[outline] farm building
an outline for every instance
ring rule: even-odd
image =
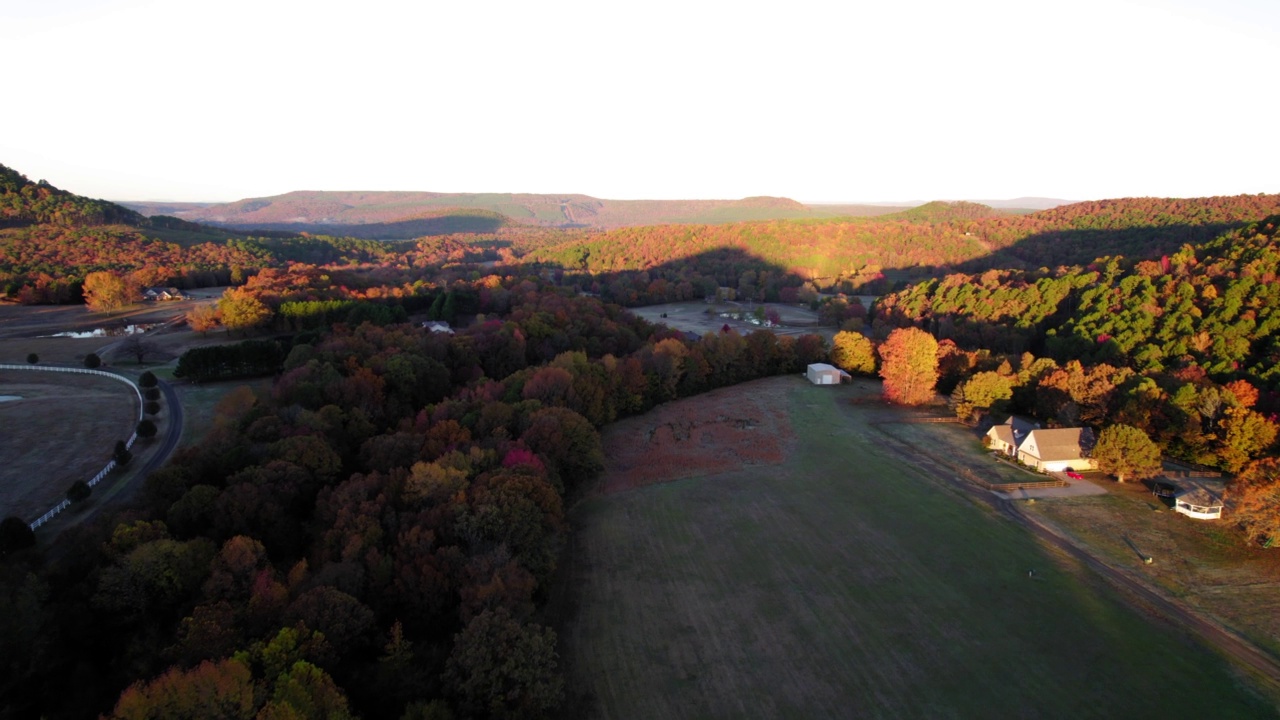
[[[810,382],[816,385],[821,385],[840,384],[843,378],[851,378],[851,376],[846,372],[829,364],[823,363],[814,363],[807,366],[806,375]]]
[[[1189,517],[1200,519],[1220,519],[1224,505],[1222,498],[1217,494],[1202,485],[1197,484],[1186,485],[1174,495],[1174,510]]]
[[[1043,472],[1095,469],[1096,465],[1089,455],[1095,443],[1092,431],[1087,428],[1062,428],[1058,429],[1032,429],[1018,448],[1018,459],[1024,464],[1035,468]]]
[[[1016,456],[1018,448],[1030,432],[1039,427],[1038,423],[1028,419],[1012,415],[1005,423],[993,426],[986,434],[988,441],[988,447],[992,450],[999,452],[1011,457]]]

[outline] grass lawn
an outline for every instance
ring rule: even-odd
[[[849,403],[857,387],[814,387],[795,377],[744,386],[744,392],[776,392],[789,409],[795,440],[790,458],[779,465],[759,465],[587,498],[570,511],[574,530],[562,577],[563,594],[552,605],[569,679],[571,710],[588,717],[627,718],[740,717],[1275,717],[1276,709],[1215,655],[1172,629],[1132,610],[1088,572],[1040,546],[1022,530],[879,447],[884,409]],[[921,433],[954,428],[910,425]]]
[[[1280,656],[1280,552],[1249,545],[1229,520],[1205,521],[1190,519],[1171,510],[1160,499],[1150,494],[1142,483],[1110,484],[1107,496],[1056,499],[1029,507],[1104,555],[1114,565],[1124,567],[1167,589],[1172,595]],[[1154,557],[1151,566],[1141,562],[1142,554]]]

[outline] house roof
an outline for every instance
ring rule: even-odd
[[[1035,429],[1031,431],[1022,447],[1026,448],[1033,442],[1036,449],[1038,458],[1042,461],[1054,461],[1075,460],[1087,457],[1094,444],[1093,432],[1087,428],[1060,428],[1058,429]]]
[[[1193,484],[1186,486],[1175,494],[1174,497],[1189,504],[1202,507],[1224,507],[1224,502],[1220,496],[1202,485]]]
[[[1015,439],[1012,425],[1005,424],[1003,425],[994,425],[988,432],[993,438],[1008,445],[1015,446],[1018,444]]]
[[[827,363],[812,363],[807,366],[808,371],[831,372],[836,372],[845,377],[851,377],[847,372]]]
[[[1007,421],[1003,424],[993,426],[988,433],[998,440],[1012,446],[1016,447],[1020,445],[1030,431],[1038,428],[1038,423],[1026,418],[1011,415]]]

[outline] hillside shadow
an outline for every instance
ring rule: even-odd
[[[975,273],[993,269],[1001,270],[1008,269],[1026,270],[1088,264],[1101,257],[1121,255],[1132,260],[1155,260],[1178,251],[1183,245],[1200,246],[1224,234],[1247,226],[1250,222],[1236,222],[1199,225],[1183,224],[1113,229],[1082,229],[1054,230],[1033,234],[1010,245],[952,266],[936,266],[920,269],[932,276],[949,272]]]

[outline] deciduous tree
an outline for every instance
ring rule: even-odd
[[[866,375],[873,375],[876,369],[876,353],[874,345],[866,336],[859,332],[841,331],[834,336],[830,354],[832,363],[848,372]]]
[[[556,635],[551,629],[532,624],[521,625],[503,607],[495,611],[487,610],[473,618],[455,639],[454,649],[448,660],[445,680],[447,687],[456,698],[464,715],[497,719],[546,717],[557,708],[563,698],[564,680],[557,666]]]
[[[880,375],[884,379],[883,388],[884,397],[891,402],[909,405],[925,404],[933,399],[938,378],[938,343],[931,335],[917,328],[900,328],[893,331],[879,348],[881,361]]]
[[[222,323],[229,331],[254,328],[264,323],[270,318],[271,312],[263,302],[246,290],[239,288],[227,290],[217,304]]]
[[[86,305],[95,312],[113,312],[141,300],[141,288],[131,279],[109,271],[90,272],[84,280],[83,289]]]
[[[1160,450],[1141,429],[1117,423],[1102,430],[1092,455],[1100,470],[1116,477],[1118,482],[1124,482],[1128,479],[1144,479],[1159,475],[1162,469]]]
[[[206,304],[202,304],[194,307],[186,313],[185,318],[190,328],[194,331],[199,332],[203,335],[217,326],[220,318],[220,314],[215,306]]]
[[[1263,542],[1270,548],[1280,536],[1280,458],[1265,458],[1251,463],[1227,485],[1227,495],[1232,501],[1230,516],[1240,524],[1250,542]]]

